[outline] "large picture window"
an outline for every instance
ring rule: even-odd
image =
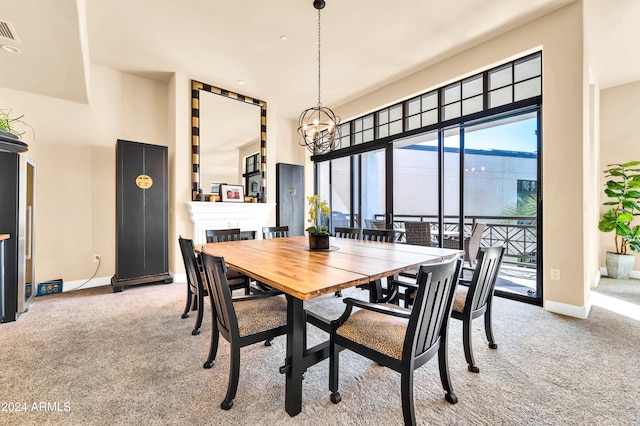
[[[316,165],[316,192],[330,199],[332,214],[330,230],[337,226],[353,226],[365,228],[395,228],[403,235],[406,221],[429,222],[432,230],[431,244],[465,249],[465,243],[479,223],[483,227],[482,245],[505,245],[507,252],[497,287],[498,294],[535,303],[542,302],[541,269],[538,262],[541,257],[540,224],[540,116],[542,101],[542,53],[535,53],[397,103],[342,124],[341,138],[333,151],[312,157]]]

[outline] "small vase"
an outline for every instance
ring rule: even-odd
[[[309,234],[309,248],[313,250],[325,249],[329,249],[330,245],[329,244],[329,234]]]

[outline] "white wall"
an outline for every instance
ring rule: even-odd
[[[100,254],[102,262],[96,276],[109,279],[115,272],[115,178],[115,147],[117,138],[167,146],[167,91],[165,85],[98,66],[91,66],[91,96],[89,105],[0,88],[0,98],[16,112],[22,113],[35,130],[34,141],[25,134],[29,149],[28,154],[37,163],[35,234],[35,254],[36,282],[59,278],[66,282],[84,280],[92,276],[97,265],[92,258],[92,254]]]
[[[607,164],[623,163],[640,159],[640,137],[638,133],[638,124],[640,120],[640,82],[628,84],[601,91],[600,140],[601,147],[599,169],[599,194],[600,198],[599,211],[601,215],[606,210],[602,202],[609,201],[604,193],[604,174],[600,171],[605,170]],[[600,256],[600,264],[605,265],[605,251],[615,251],[614,233],[600,233],[599,240],[601,245]],[[635,269],[639,269],[638,255],[636,255]],[[633,224],[638,224],[640,221],[636,220]]]

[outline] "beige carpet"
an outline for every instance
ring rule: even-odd
[[[201,368],[208,352],[210,313],[208,304],[202,334],[191,336],[195,315],[181,320],[186,291],[184,282],[165,285],[137,286],[114,295],[108,286],[37,298],[28,312],[15,322],[0,325],[0,402],[0,424],[5,425],[374,425],[402,425],[398,374],[347,351],[341,355],[340,391],[344,400],[336,406],[328,400],[328,360],[309,369],[304,380],[303,411],[292,419],[284,412],[284,377],[277,372],[285,356],[285,337],[277,338],[271,348],[259,344],[243,349],[240,385],[231,411],[219,409],[228,381],[228,344],[222,342],[215,367],[211,371]],[[461,323],[451,320],[450,367],[453,385],[460,402],[452,406],[444,400],[435,358],[415,373],[415,405],[419,425],[640,425],[640,322],[594,305],[588,320],[580,320],[549,313],[536,306],[495,298],[494,330],[499,348],[491,351],[485,344],[482,321],[476,321],[474,339],[479,375],[467,371],[461,344]],[[625,294],[638,305],[640,281],[615,282],[604,278],[598,291]],[[343,303],[331,296],[314,302],[314,311],[336,311]],[[326,336],[310,326],[310,344]],[[353,289],[344,293],[364,297],[364,291]],[[17,405],[26,411],[6,412]]]

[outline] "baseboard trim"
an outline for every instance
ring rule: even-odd
[[[106,277],[98,277],[87,280],[86,279],[82,280],[63,282],[63,292],[74,291],[74,290],[91,288],[98,287],[111,284],[111,276]]]
[[[591,308],[591,300],[590,296],[587,302],[584,306],[579,306],[548,300],[544,302],[544,309],[550,312],[556,313],[581,319],[587,319],[589,313]]]
[[[87,281],[87,279],[67,282],[63,282],[63,292],[74,291],[80,289],[85,289],[103,286],[107,285],[111,286],[111,275],[106,277],[99,277],[93,278]],[[186,282],[186,274],[174,274],[169,272],[172,277],[174,282]]]

